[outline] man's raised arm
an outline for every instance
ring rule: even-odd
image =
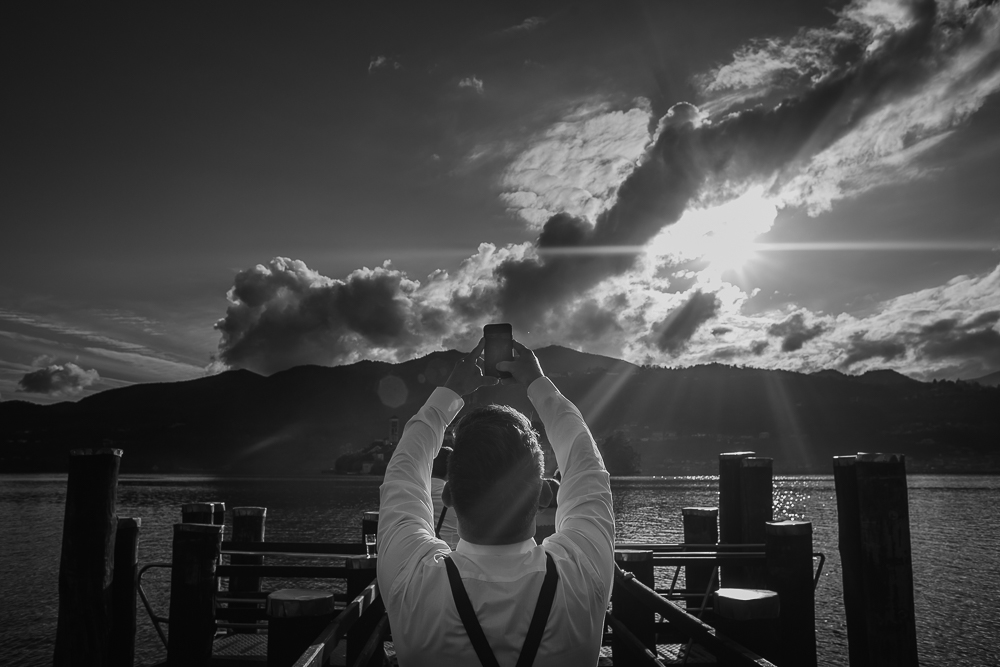
[[[562,395],[551,381],[543,375],[537,359],[531,351],[515,341],[514,346],[520,356],[512,362],[501,362],[497,367],[512,373],[516,380],[528,386],[528,395],[545,427],[547,436],[555,454],[561,477],[556,516],[556,533],[566,535],[591,562],[604,586],[606,592],[610,591],[613,574],[614,518],[609,476],[594,439],[578,409]]]
[[[435,546],[430,478],[433,460],[439,451],[443,441],[444,431],[464,405],[462,397],[485,385],[497,382],[494,378],[484,378],[477,364],[484,345],[482,339],[477,347],[457,363],[444,387],[436,388],[422,408],[407,422],[399,443],[387,467],[383,484],[380,489],[380,507],[377,543],[379,552],[378,573],[380,584],[386,591],[411,558],[422,556],[425,550]]]

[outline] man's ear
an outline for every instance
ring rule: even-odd
[[[542,481],[539,496],[538,505],[539,509],[544,509],[549,507],[552,503],[555,497],[552,486],[547,479],[542,479]]]
[[[453,507],[451,488],[449,482],[445,482],[442,492],[442,500],[443,504],[447,507]]]

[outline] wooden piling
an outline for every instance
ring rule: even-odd
[[[764,544],[766,523],[773,521],[773,458],[750,456],[740,460],[740,478],[742,541],[745,544]],[[745,565],[742,572],[742,586],[749,588],[765,588],[767,584],[766,566],[762,565]]]
[[[285,589],[270,594],[267,599],[266,608],[268,619],[267,652],[267,667],[292,667],[301,655],[313,642],[334,617],[334,597],[333,592],[303,589]]]
[[[611,599],[613,616],[622,622],[645,647],[655,653],[655,613],[625,587],[616,585],[613,589]],[[654,575],[653,552],[649,550],[615,550],[615,562],[623,571],[632,573],[636,579],[650,588],[654,588]],[[645,656],[633,649],[619,637],[612,633],[612,656],[615,664],[641,664]]]
[[[833,459],[838,507],[839,546],[842,560],[845,609],[848,631],[849,658],[851,667],[898,667],[918,664],[916,638],[908,506],[904,456],[891,454],[860,454]]]
[[[256,543],[263,542],[265,538],[265,526],[267,509],[263,507],[233,507],[232,512],[232,541],[238,543]],[[229,578],[229,592],[259,592],[261,588],[261,577],[242,576]],[[233,554],[230,561],[234,565],[263,565],[263,555]]]
[[[743,529],[742,460],[754,455],[754,451],[719,453],[719,544],[744,544]],[[720,568],[721,586],[737,588],[745,586],[745,566],[737,564],[728,564]]]
[[[115,667],[133,667],[135,654],[136,629],[138,550],[138,542],[141,518],[118,518],[115,545],[115,561],[112,588],[112,624],[110,642],[110,666]]]
[[[215,619],[216,568],[221,550],[222,526],[209,524],[180,523],[174,525],[171,573],[167,662],[172,667],[205,666],[211,658],[213,641],[216,628]]]
[[[109,644],[112,622],[111,602],[116,536],[118,525],[116,513],[118,475],[122,449],[82,449],[70,451],[63,536],[58,586],[59,590],[59,605],[54,657],[55,667],[77,666],[102,667],[109,664],[110,656]]]
[[[765,530],[765,544],[768,581],[767,588],[778,593],[780,608],[778,623],[780,640],[775,649],[779,654],[765,656],[779,665],[794,665],[798,667],[815,667],[817,663],[817,649],[815,627],[815,608],[812,551],[812,523],[803,521],[767,522]]]
[[[692,545],[715,545],[718,541],[718,508],[698,507],[682,508],[684,543]],[[710,591],[709,584],[712,577],[713,565],[709,563],[685,565],[685,587],[688,592],[702,594],[710,593],[718,588],[718,577],[714,578]],[[686,605],[690,609],[698,609],[702,607],[702,599],[689,598]],[[699,547],[690,547],[695,551]]]
[[[181,509],[182,519],[182,523],[211,524],[215,524],[215,512],[214,507],[215,503],[205,502],[198,502],[184,504]]]

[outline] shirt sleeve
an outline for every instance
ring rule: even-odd
[[[380,587],[384,591],[390,590],[399,575],[413,567],[429,550],[448,546],[434,537],[433,508],[431,493],[431,472],[433,461],[443,442],[444,431],[464,405],[463,399],[450,389],[438,387],[431,395],[423,407],[407,422],[399,443],[387,467],[383,483],[380,488],[379,520],[377,541],[378,555],[377,571]]]
[[[538,413],[556,457],[561,477],[555,521],[556,535],[564,535],[590,563],[604,587],[605,596],[610,594],[614,569],[614,517],[609,475],[595,441],[580,412],[568,399],[564,397],[546,376],[534,381],[528,389],[528,395]]]

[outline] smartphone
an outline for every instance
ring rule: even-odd
[[[496,364],[501,361],[508,361],[513,360],[512,335],[512,327],[508,322],[498,324],[489,324],[484,327],[485,349],[484,375],[503,379],[512,377],[509,372],[498,371]]]

